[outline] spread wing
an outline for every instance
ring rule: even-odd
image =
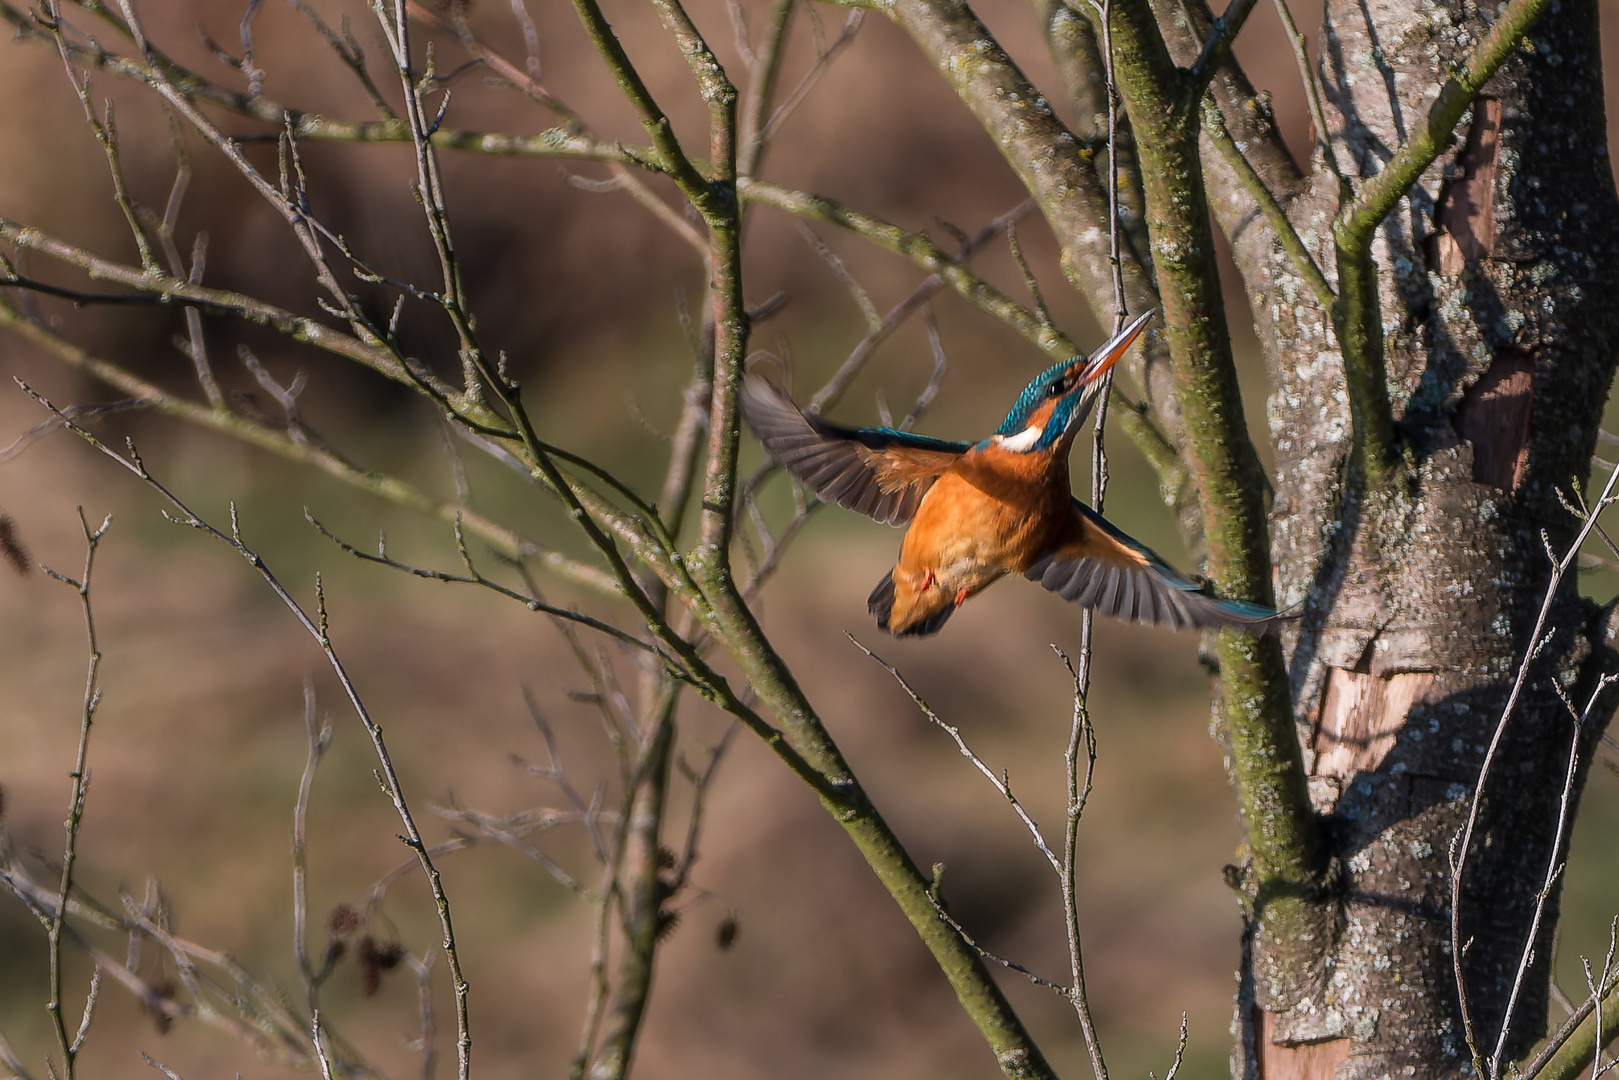
[[[1065,599],[1127,621],[1184,628],[1247,627],[1261,634],[1280,617],[1273,609],[1245,602],[1219,599],[1169,567],[1154,552],[1122,532],[1076,499],[1066,528],[1056,544],[1027,570],[1025,575]]]
[[[805,415],[761,377],[750,374],[744,378],[739,401],[744,418],[774,459],[820,498],[866,515],[882,523],[899,526],[908,524],[932,483],[972,446],[968,443],[951,442],[884,428],[847,429]]]

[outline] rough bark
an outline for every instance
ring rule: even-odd
[[[1346,496],[1351,450],[1348,396],[1328,314],[1312,303],[1302,280],[1233,186],[1213,177],[1216,213],[1233,241],[1273,377],[1269,414],[1278,463],[1272,534],[1283,602],[1304,602],[1289,665],[1299,726],[1335,872],[1328,898],[1338,940],[1307,993],[1280,998],[1251,976],[1239,1007],[1238,1076],[1455,1077],[1469,1062],[1449,952],[1450,844],[1464,822],[1472,789],[1551,574],[1545,542],[1561,554],[1578,524],[1558,498],[1586,479],[1614,363],[1609,343],[1619,326],[1619,209],[1607,158],[1594,3],[1555,4],[1464,119],[1456,141],[1381,227],[1375,251],[1399,460],[1390,484]],[[1579,701],[1611,658],[1601,617],[1566,580],[1553,610],[1554,639],[1536,660],[1490,779],[1461,894],[1465,986],[1484,1055],[1494,1046],[1548,862],[1573,723],[1551,686],[1555,678]],[[1416,5],[1328,0],[1321,51],[1327,107],[1346,173],[1373,175],[1432,100],[1436,79],[1492,24],[1495,13],[1460,4]],[[1289,216],[1328,267],[1338,184],[1319,156]],[[1509,1060],[1543,1031],[1555,894],[1509,1035]]]

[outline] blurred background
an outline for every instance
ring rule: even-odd
[[[309,847],[312,920],[354,903],[407,855],[364,734],[314,646],[249,567],[218,542],[163,520],[155,495],[78,440],[57,432],[0,461],[0,501],[34,560],[78,576],[85,552],[78,516],[115,518],[97,559],[93,596],[104,663],[78,880],[106,903],[160,881],[179,935],[230,954],[257,978],[301,999],[292,947],[290,822],[306,749],[302,687],[311,679],[336,735],[313,788]],[[1054,978],[1067,969],[1057,882],[1007,806],[846,633],[877,649],[967,738],[1055,837],[1062,815],[1071,683],[1049,646],[1078,647],[1078,613],[1028,584],[1008,581],[965,608],[936,639],[895,643],[869,624],[863,599],[893,559],[899,533],[834,510],[813,517],[758,602],[765,625],[918,864],[942,863],[954,912],[987,947]],[[693,884],[663,951],[635,1067],[641,1077],[994,1076],[996,1066],[927,955],[837,826],[766,749],[742,732],[711,785]],[[244,537],[307,605],[321,572],[335,642],[380,723],[430,841],[452,835],[429,806],[467,806],[498,815],[563,803],[556,786],[512,764],[546,759],[523,687],[554,729],[569,778],[584,793],[617,781],[586,679],[551,622],[506,600],[354,562],[304,524],[303,507],[362,548],[385,529],[394,555],[455,571],[450,529],[228,439],[148,416],[103,420],[102,435],[135,437],[152,472],[216,524],[237,504]],[[1098,628],[1093,697],[1101,762],[1083,828],[1080,897],[1091,999],[1114,1076],[1164,1075],[1186,1012],[1189,1076],[1224,1074],[1241,922],[1220,867],[1238,859],[1239,834],[1192,637],[1106,623]],[[447,199],[482,340],[508,353],[546,438],[611,468],[652,497],[693,359],[681,312],[700,303],[703,269],[687,245],[624,194],[579,185],[607,174],[591,164],[446,154]],[[949,240],[944,222],[971,234],[1023,197],[993,146],[901,33],[872,16],[772,142],[761,175]],[[441,859],[471,989],[475,1067],[486,1077],[564,1073],[584,1015],[593,910],[515,850],[482,844]],[[0,578],[0,780],[6,826],[16,850],[58,858],[87,657],[77,594],[37,572]],[[54,50],[6,40],[0,54],[0,213],[127,262],[135,256],[97,147]],[[283,383],[305,374],[304,419],[350,458],[452,498],[456,468],[430,408],[352,365],[254,329],[210,318],[207,341],[226,389],[256,388],[233,356],[246,343]],[[750,303],[785,292],[787,307],[756,330],[752,345],[786,361],[800,397],[821,384],[866,331],[850,292],[785,216],[759,208],[750,217],[745,269]],[[414,197],[408,148],[303,145],[314,211],[390,274],[433,285],[437,269]],[[178,231],[210,235],[206,282],[315,314],[312,285],[283,223],[218,156],[188,137],[194,175]],[[935,305],[950,369],[920,431],[956,438],[986,434],[1044,358],[996,322],[942,292]],[[188,1020],[162,1031],[127,993],[105,986],[80,1075],[129,1075],[144,1050],[185,1077],[284,1075],[219,1030]],[[1570,994],[1583,994],[1579,955],[1601,956],[1619,899],[1619,776],[1594,769],[1570,854],[1559,967]],[[260,9],[253,37],[268,99],[346,119],[370,116],[365,95],[290,4]],[[31,301],[77,344],[194,399],[176,313]],[[547,84],[607,138],[645,139],[562,0],[529,0]],[[328,1019],[389,1075],[415,1074],[416,985],[399,969],[368,997],[358,967],[341,966],[323,996]],[[0,900],[0,1029],[36,1077],[55,1048],[46,1012],[45,934],[10,896]],[[150,99],[109,74],[93,76],[93,95],[113,98],[132,194],[161,208],[175,173],[168,123]],[[211,55],[203,34],[236,52],[243,5],[233,0],[171,0],[142,7],[149,35],[170,56],[233,87],[243,80]],[[706,145],[701,103],[650,7],[615,1],[606,10],[687,144]],[[905,412],[935,363],[918,318],[884,344],[833,415],[853,423]],[[1146,463],[1116,435],[1108,515],[1184,568],[1188,562]],[[1237,49],[1297,148],[1305,146],[1305,109],[1275,12],[1261,4]],[[563,550],[585,554],[551,503],[507,474],[466,457],[477,508]],[[555,119],[476,69],[455,79],[449,126],[537,133]],[[1088,1069],[1072,1010],[1010,972],[1001,980],[1061,1073]],[[62,405],[119,398],[13,336],[0,334],[0,367]],[[827,226],[816,230],[885,312],[923,277],[907,263]],[[1063,284],[1050,234],[1031,216],[1017,233],[1059,326],[1084,343],[1099,333],[1083,302]],[[1030,7],[1008,0],[974,6],[1054,103],[1062,98]],[[392,888],[376,930],[421,957],[435,951],[438,927],[424,883],[413,873]],[[848,13],[819,5],[793,26],[783,88],[799,80]],[[521,65],[525,46],[509,5],[484,0],[467,8],[472,26]],[[726,724],[695,697],[682,705],[683,755],[699,766]],[[559,829],[537,841],[552,858],[589,882],[596,872],[583,830]],[[402,334],[423,360],[453,355],[453,338],[423,310],[407,310]],[[0,446],[42,421],[39,406],[15,389],[0,393]],[[691,9],[730,67],[738,55],[726,5],[700,0]],[[1003,240],[973,266],[1015,297],[1027,295]],[[345,13],[368,56],[386,51],[364,5],[321,4],[334,26]],[[441,956],[434,966],[443,1068],[453,1061],[453,1014]],[[1263,426],[1264,379],[1245,339],[1250,423]],[[70,949],[67,1014],[76,1018],[90,965]],[[589,596],[542,577],[549,598],[624,619]],[[465,58],[450,38],[425,31],[445,72]],[[76,279],[35,257],[23,269],[62,284]],[[274,143],[256,142],[246,152],[274,176]],[[1232,280],[1233,322],[1247,335],[1244,299]],[[1605,602],[1616,581],[1589,575],[1586,589]],[[222,114],[232,134],[265,130]]]

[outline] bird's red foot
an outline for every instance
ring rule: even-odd
[[[919,591],[924,592],[931,588],[935,582],[935,575],[931,568],[925,570]]]
[[[962,605],[968,597],[969,593],[967,588],[962,588],[957,591],[954,601],[954,605],[958,606]]]

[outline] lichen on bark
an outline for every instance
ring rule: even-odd
[[[1305,604],[1289,663],[1298,722],[1336,873],[1331,900],[1339,930],[1320,997],[1268,1016],[1250,1013],[1243,1072],[1290,1076],[1328,1056],[1337,1077],[1456,1076],[1468,1065],[1450,956],[1450,842],[1464,821],[1475,780],[1551,571],[1541,533],[1560,554],[1576,524],[1559,499],[1585,480],[1614,361],[1602,344],[1617,328],[1609,297],[1619,280],[1619,214],[1605,155],[1594,4],[1560,3],[1543,18],[1461,121],[1454,146],[1431,165],[1378,229],[1372,252],[1392,414],[1401,465],[1380,490],[1346,491],[1353,425],[1333,334],[1263,225],[1237,219],[1237,197],[1214,200],[1242,265],[1273,382],[1268,414],[1278,460],[1273,536],[1282,600]],[[1493,1045],[1545,871],[1573,726],[1550,681],[1588,689],[1611,656],[1590,605],[1566,582],[1553,612],[1554,637],[1541,654],[1505,737],[1510,771],[1492,777],[1462,893],[1465,984],[1479,1038]],[[1363,176],[1376,172],[1431,101],[1432,73],[1459,61],[1495,18],[1463,5],[1413,6],[1328,2],[1322,40],[1322,72],[1336,141]],[[1308,183],[1287,209],[1324,261],[1339,189],[1318,155]],[[1546,921],[1508,1043],[1512,1057],[1543,1031],[1551,920]],[[1349,728],[1379,745],[1376,754],[1345,755],[1335,737]]]

